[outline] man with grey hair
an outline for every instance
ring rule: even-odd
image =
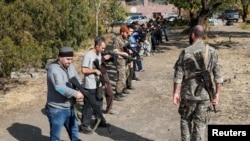
[[[67,131],[71,141],[81,141],[78,138],[78,125],[74,111],[73,105],[75,104],[76,99],[81,99],[84,97],[82,93],[74,88],[72,84],[68,81],[71,78],[76,76],[80,83],[80,77],[79,77],[75,68],[72,63],[73,57],[73,51],[71,47],[65,47],[61,48],[59,52],[58,59],[50,64],[47,69],[47,90],[48,88],[47,94],[46,111],[47,115],[50,125],[50,141],[60,141],[60,138],[63,125]]]
[[[203,40],[204,33],[204,29],[201,25],[197,25],[191,30],[190,37],[190,45],[181,52],[178,59],[175,64],[174,69],[174,76],[173,83],[174,81],[173,94],[173,103],[180,106],[178,111],[181,117],[180,125],[181,131],[181,141],[204,141],[205,130],[210,118],[210,108],[211,102],[214,106],[218,104],[221,85],[223,79],[221,73],[221,66],[218,59],[218,56],[214,48],[206,44]],[[194,75],[201,70],[202,67],[211,74],[213,74],[214,81],[216,86],[215,93],[216,97],[210,100],[210,98],[207,89],[204,88],[206,81],[199,75]],[[197,51],[204,56],[204,65],[200,66],[197,62],[199,62],[196,57]]]
[[[98,92],[102,91],[103,93],[103,86],[105,85],[104,82],[97,81],[100,80],[101,71],[97,69],[94,63],[94,61],[99,60],[96,62],[100,63],[97,65],[101,66],[102,59],[101,52],[105,51],[106,45],[105,38],[101,36],[97,36],[94,41],[94,48],[91,49],[87,51],[84,55],[82,62],[81,70],[84,75],[84,80],[83,78],[84,84],[84,89],[88,90],[89,95],[94,101],[96,105],[98,105],[99,110],[102,111],[103,97],[105,95],[103,95]],[[94,112],[92,107],[87,98],[84,98],[83,112],[82,119],[81,131],[84,133],[89,134],[93,133],[93,131],[90,127],[91,121],[92,116]]]

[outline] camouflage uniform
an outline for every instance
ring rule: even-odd
[[[207,123],[209,122],[210,115],[209,113],[210,103],[209,96],[204,87],[198,89],[198,85],[202,82],[196,77],[192,77],[196,71],[200,69],[194,56],[194,52],[201,51],[203,56],[205,56],[205,43],[202,41],[198,41],[183,50],[180,55],[174,67],[175,70],[174,75],[174,83],[181,83],[181,90],[180,94],[181,100],[178,113],[181,115],[181,133],[182,141],[204,141],[204,135]],[[209,72],[213,74],[215,83],[222,83],[223,80],[221,74],[221,66],[218,60],[217,54],[214,48],[210,47],[209,48],[207,60],[209,60],[207,64],[207,68]]]
[[[122,93],[123,90],[126,86],[126,79],[127,73],[126,75],[127,71],[126,60],[122,58],[117,58],[117,75],[118,75],[117,77],[118,79],[116,83],[116,93]],[[123,39],[121,36],[117,36],[114,40],[114,52],[117,52],[117,50],[125,52],[123,47],[125,47],[128,43],[128,41]]]
[[[133,71],[133,66],[134,68],[133,64],[133,60],[132,62],[126,62],[126,67],[127,65],[126,72],[126,86],[124,87],[129,88],[130,87],[131,89],[132,85]],[[128,52],[126,53],[128,53],[130,57],[134,57]]]

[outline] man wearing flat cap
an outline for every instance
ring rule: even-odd
[[[77,99],[83,99],[83,94],[79,91],[75,90],[72,85],[69,81],[70,78],[75,77],[81,82],[81,80],[75,68],[72,63],[73,57],[74,56],[72,48],[67,46],[61,48],[58,55],[58,59],[50,64],[47,69],[47,96],[46,111],[47,115],[50,125],[50,141],[58,141],[62,139],[60,139],[63,126],[65,127],[71,141],[82,141],[78,137],[78,125],[75,114],[74,115],[73,105]]]

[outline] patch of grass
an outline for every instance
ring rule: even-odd
[[[241,28],[245,30],[250,30],[250,24],[242,23]]]

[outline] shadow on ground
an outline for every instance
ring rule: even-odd
[[[107,129],[108,128],[103,127],[101,128],[97,128],[95,132],[100,136],[103,136],[108,137],[115,141],[153,141],[153,140],[145,138],[132,132],[129,132],[121,128],[117,127],[113,125],[110,125],[110,127],[111,135],[109,132]]]
[[[17,140],[20,141],[48,141],[50,140],[49,137],[45,136],[40,133],[42,133],[40,128],[39,128],[31,125],[18,123],[13,123],[12,126],[8,127],[7,129],[10,134]]]

